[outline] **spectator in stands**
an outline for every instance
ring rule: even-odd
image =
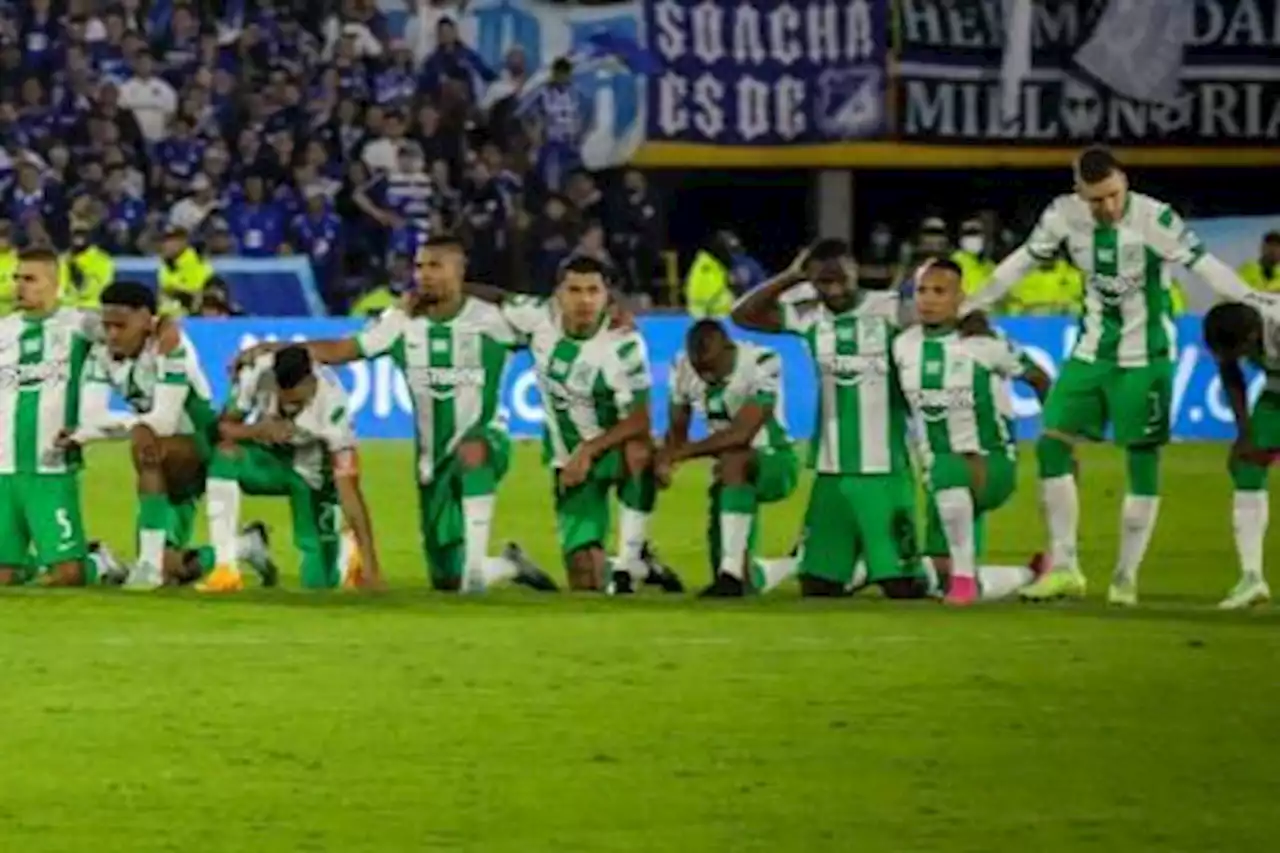
[[[104,248],[115,254],[132,254],[137,240],[144,226],[147,212],[145,202],[138,196],[130,192],[127,185],[126,170],[119,165],[106,170],[103,193],[101,198],[104,208]]]
[[[265,180],[261,174],[254,172],[245,176],[241,197],[230,204],[226,211],[226,218],[236,242],[239,254],[248,257],[268,257],[276,255],[284,242],[286,225],[283,212],[278,203],[267,197]]]
[[[531,272],[530,285],[535,293],[550,294],[554,287],[559,267],[568,256],[575,242],[575,220],[570,214],[571,206],[563,196],[553,194],[546,201],[541,212],[530,227],[528,243],[529,250],[528,265]]]
[[[17,298],[15,276],[18,261],[18,250],[15,244],[13,224],[7,219],[0,219],[0,317],[12,312]]]
[[[419,88],[431,92],[440,92],[450,80],[466,89],[467,102],[476,102],[476,89],[481,82],[488,83],[495,81],[498,76],[475,51],[461,41],[455,20],[448,17],[440,17],[436,27],[436,47],[425,60],[419,79]]]
[[[33,154],[28,153],[17,162],[16,180],[9,192],[5,207],[10,218],[24,231],[33,220],[42,220],[45,225],[65,220],[65,206],[60,183],[48,175],[42,174],[45,164]]]
[[[569,178],[565,192],[572,206],[574,214],[581,220],[603,220],[606,216],[604,195],[597,185],[594,176],[584,169],[577,169]]]
[[[70,225],[70,250],[59,258],[59,288],[65,303],[77,308],[94,309],[99,306],[101,293],[114,279],[114,262],[110,254],[98,244],[98,238],[93,222],[83,219],[75,219]]]
[[[726,316],[729,312],[734,300],[734,294],[731,282],[732,253],[724,238],[724,232],[718,232],[696,255],[686,277],[685,300],[688,313],[695,318]]]
[[[858,286],[871,290],[888,290],[896,284],[899,278],[897,262],[897,249],[893,232],[888,223],[878,222],[873,225],[868,243],[862,252],[858,270]]]
[[[290,235],[290,243],[295,251],[306,256],[310,262],[318,285],[327,302],[333,306],[341,295],[341,278],[343,253],[342,223],[322,186],[314,184],[304,190],[305,210],[293,219]]]
[[[214,215],[206,222],[204,232],[204,250],[203,254],[209,258],[230,257],[236,254],[237,248],[234,236],[226,219],[219,215]]]
[[[231,297],[230,289],[225,280],[218,276],[212,276],[198,296],[196,312],[201,318],[222,319],[242,315],[243,312]]]
[[[588,98],[573,86],[573,65],[569,59],[562,57],[553,62],[550,80],[547,84],[525,93],[516,113],[530,123],[530,137],[537,140],[536,171],[543,185],[551,190],[561,190],[570,176],[582,166],[582,148],[592,123],[591,104]]]
[[[1246,263],[1239,268],[1239,273],[1246,283],[1258,290],[1269,292],[1280,292],[1280,231],[1273,231],[1266,234],[1262,239],[1259,258]]]
[[[212,268],[189,242],[188,232],[181,228],[170,227],[165,230],[160,246],[161,262],[158,279],[161,300],[167,310],[185,313],[191,311],[195,307],[199,295],[214,274]]]
[[[135,52],[131,62],[132,74],[121,86],[119,92],[119,105],[132,113],[145,140],[153,145],[166,137],[170,121],[178,107],[177,93],[171,84],[155,74],[154,60],[149,50],[145,48]]]
[[[991,256],[989,239],[982,220],[976,217],[965,220],[961,225],[957,250],[951,254],[951,258],[962,270],[962,286],[966,294],[972,295],[985,286],[995,269],[995,263]]]
[[[663,240],[661,210],[642,173],[632,168],[623,175],[623,190],[610,213],[609,246],[620,267],[628,291],[651,303],[660,302],[661,298],[654,285],[658,275],[660,253]]]
[[[460,217],[461,230],[469,245],[468,259],[470,276],[479,281],[495,281],[506,266],[507,237],[510,217],[506,198],[485,160],[477,158],[471,169]]]
[[[168,218],[169,223],[190,233],[198,233],[206,219],[221,208],[221,202],[207,175],[202,173],[196,175],[189,184],[190,193],[171,208]]]

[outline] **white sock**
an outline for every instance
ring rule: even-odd
[[[1041,499],[1043,512],[1050,539],[1051,565],[1054,570],[1079,571],[1077,550],[1078,540],[1079,508],[1077,485],[1072,475],[1041,479]]]
[[[140,568],[145,577],[158,582],[162,579],[165,547],[165,531],[160,529],[141,529],[138,534],[138,549]]]
[[[649,514],[626,506],[620,506],[619,519],[619,553],[614,565],[614,571],[626,572],[632,576],[633,580],[643,579],[642,555],[644,546],[647,540]]]
[[[518,574],[516,564],[504,557],[498,557],[486,557],[482,564],[482,571],[486,587],[491,586],[509,581]]]
[[[1126,495],[1122,504],[1121,535],[1120,549],[1115,570],[1115,579],[1127,583],[1136,583],[1138,571],[1151,539],[1157,519],[1160,499],[1154,496]]]
[[[236,568],[240,554],[239,524],[241,491],[237,481],[223,478],[210,478],[206,485],[206,506],[210,538],[215,552],[215,562],[219,567]]]
[[[745,580],[744,565],[753,519],[752,514],[721,512],[719,516],[719,530],[721,550],[720,572],[741,580]]]
[[[868,578],[868,571],[865,561],[859,560],[855,565],[853,574],[849,584],[849,589],[857,589],[866,585]]]
[[[483,576],[485,569],[484,564],[487,557],[495,499],[491,493],[484,495],[463,497],[462,508],[464,520],[464,572],[476,577]]]
[[[1236,547],[1243,579],[1261,581],[1264,575],[1263,560],[1263,546],[1269,519],[1269,497],[1266,491],[1235,491],[1233,497],[1233,527]]]
[[[1027,566],[981,565],[977,571],[981,599],[990,601],[999,600],[1008,597],[1033,581],[1036,576]]]
[[[791,557],[763,559],[756,560],[762,576],[759,592],[764,593],[776,588],[796,573],[798,566],[798,559]]]
[[[949,488],[935,492],[935,502],[948,544],[952,563],[951,568],[953,576],[973,578],[975,574],[974,509],[972,497],[967,488]]]

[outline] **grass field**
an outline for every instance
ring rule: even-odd
[[[1277,849],[1275,807],[1280,793],[1280,620],[1273,613],[1219,614],[1211,606],[1235,579],[1224,447],[1179,445],[1166,454],[1164,512],[1143,576],[1144,606],[1134,612],[1109,612],[1098,602],[1114,557],[1122,483],[1119,458],[1104,448],[1084,455],[1083,560],[1094,584],[1089,604],[1035,608],[1011,604],[953,613],[924,602],[801,602],[789,588],[767,598],[714,604],[649,595],[623,601],[502,591],[481,599],[457,600],[427,592],[414,523],[410,448],[388,442],[365,450],[366,487],[394,589],[380,598],[259,591],[212,601],[190,593],[4,591],[0,599],[0,851],[511,851],[1108,851],[1267,851]],[[556,555],[547,483],[532,446],[523,446],[499,500],[498,536],[518,539],[548,565]],[[702,539],[704,470],[690,468],[659,506],[654,539],[692,587],[708,579]],[[85,503],[93,531],[130,556],[133,501],[124,455],[112,447],[92,456]],[[993,559],[1022,561],[1041,542],[1032,470],[1024,463],[1021,495],[992,524]],[[800,497],[768,514],[766,542],[774,552],[789,546],[803,509]],[[293,580],[287,521],[279,507],[250,500],[246,509],[277,528],[276,554]],[[1274,532],[1267,552],[1280,558]]]

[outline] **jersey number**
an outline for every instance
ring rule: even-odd
[[[59,543],[62,548],[70,547],[73,543],[75,532],[74,526],[68,510],[64,507],[57,509],[54,513],[54,518],[59,530]]]

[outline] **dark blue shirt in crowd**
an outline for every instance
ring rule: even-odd
[[[247,257],[267,257],[276,255],[285,237],[285,221],[283,212],[278,205],[271,201],[255,204],[241,200],[232,204],[227,212],[226,217],[240,254]]]
[[[427,59],[423,65],[419,80],[420,87],[428,91],[437,92],[446,78],[459,80],[465,83],[473,99],[475,95],[475,76],[487,82],[491,82],[498,78],[496,74],[475,51],[465,45],[458,43],[451,47],[439,46]]]

